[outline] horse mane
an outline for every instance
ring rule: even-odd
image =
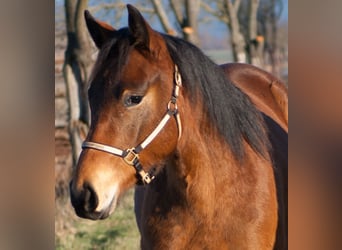
[[[270,146],[265,125],[261,114],[255,107],[247,96],[227,79],[222,69],[204,54],[200,49],[188,42],[182,39],[167,35],[163,35],[169,52],[174,63],[178,65],[183,81],[184,88],[186,88],[188,93],[194,93],[199,92],[202,97],[205,110],[213,124],[224,138],[230,147],[236,159],[242,161],[245,154],[243,144],[243,139],[245,139],[255,152],[267,158],[268,153]],[[195,105],[196,99],[196,95],[194,94],[188,97]]]
[[[200,49],[185,40],[164,34],[161,34],[164,38],[171,57],[174,63],[177,64],[183,80],[183,84],[188,93],[193,93],[189,97],[195,106],[197,97],[194,93],[201,93],[204,104],[204,113],[208,113],[209,119],[223,137],[237,160],[242,161],[245,155],[243,144],[243,139],[245,139],[255,152],[267,158],[270,146],[265,125],[261,114],[250,101],[249,97],[227,79],[222,69],[205,55]],[[112,39],[102,48],[99,54],[96,67],[102,70],[109,67],[113,70],[110,74],[112,83],[116,82],[120,75],[121,70],[127,59],[130,50],[134,45],[132,42],[132,38],[127,28],[123,28],[115,32]]]

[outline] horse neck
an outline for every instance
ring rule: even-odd
[[[214,126],[209,117],[204,111],[203,102],[201,101],[202,97],[197,97],[197,103],[193,104],[187,99],[182,96],[181,99],[181,104],[179,104],[180,114],[183,126],[183,132],[177,147],[177,151],[180,159],[179,164],[184,165],[185,169],[187,169],[189,173],[195,170],[205,170],[203,168],[213,171],[219,171],[219,168],[224,160],[231,162],[235,160],[224,138],[220,134],[216,126]],[[226,152],[223,156],[222,152]],[[221,162],[221,164],[217,163]]]
[[[167,176],[169,185],[168,188],[174,190],[182,188],[179,193],[183,192],[183,196],[187,204],[191,204],[191,210],[194,216],[198,216],[203,220],[207,218],[209,222],[214,220],[210,219],[214,214],[214,208],[217,183],[222,175],[226,175],[230,163],[234,162],[233,157],[228,147],[219,135],[217,131],[204,117],[201,108],[197,105],[196,110],[192,110],[188,105],[184,105],[181,111],[184,126],[182,136],[178,144],[176,156],[173,164],[170,164]],[[179,185],[181,179],[186,185]]]

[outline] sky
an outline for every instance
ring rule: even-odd
[[[288,19],[288,0],[281,0],[283,3],[284,8],[281,15],[280,21],[285,21],[285,23]],[[55,3],[56,7],[60,7],[64,5],[64,0],[55,0]],[[113,2],[113,0],[104,0],[100,1],[96,1],[96,3],[103,2]],[[123,1],[128,3],[131,2],[135,2],[132,0],[130,1]],[[93,0],[90,0],[90,5],[92,5]]]
[[[222,46],[219,44],[228,44],[225,42],[222,43],[222,40],[228,40],[228,30],[226,24],[213,19],[215,21],[208,22],[204,24],[199,25],[199,33],[202,41],[202,37],[215,37],[215,40],[211,39],[211,45],[207,44],[206,46],[218,47]],[[288,21],[288,0],[281,0],[284,7],[279,21],[280,23]],[[163,30],[157,18],[153,18],[150,24],[156,30],[163,32]],[[56,12],[54,13],[58,12],[63,11],[64,0],[55,0],[56,8]],[[120,27],[127,26],[127,12],[125,12],[120,22]],[[89,5],[107,2],[113,2],[110,0],[105,0],[99,1],[89,0]],[[100,19],[111,23],[110,16],[107,16],[104,20],[102,16]],[[133,3],[137,0],[132,0],[128,1],[122,1],[128,3]],[[145,14],[142,15],[146,16]],[[96,13],[95,16],[96,18]]]

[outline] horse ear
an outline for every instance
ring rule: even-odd
[[[90,13],[88,10],[85,10],[84,14],[88,30],[96,46],[97,46],[100,50],[103,45],[113,34],[115,30],[113,27],[106,23],[95,19]]]
[[[149,25],[145,20],[139,11],[133,6],[129,4],[127,4],[128,13],[129,15],[128,16],[129,30],[132,35],[134,39],[134,43],[140,47],[150,50],[150,35],[149,35],[152,30],[152,29]]]

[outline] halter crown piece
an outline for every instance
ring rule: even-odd
[[[134,167],[143,184],[149,184],[155,177],[153,174],[154,170],[147,172],[144,171],[143,167],[140,162],[139,157],[139,153],[149,145],[157,136],[162,130],[165,126],[169,120],[171,116],[175,117],[178,129],[178,140],[180,139],[182,132],[181,122],[180,117],[178,110],[177,103],[177,99],[179,95],[180,88],[182,85],[182,80],[177,65],[175,65],[174,80],[175,84],[171,98],[167,106],[167,110],[164,116],[155,129],[146,137],[144,141],[137,146],[129,149],[123,150],[107,145],[88,141],[84,141],[82,145],[82,149],[88,148],[97,150],[109,153],[122,158],[125,162],[127,164]]]

